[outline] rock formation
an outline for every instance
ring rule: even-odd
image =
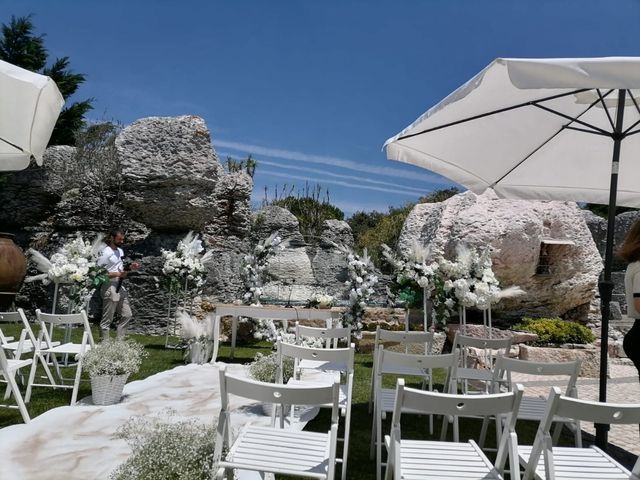
[[[584,321],[594,298],[597,280],[602,267],[602,261],[580,209],[573,202],[547,202],[498,199],[492,191],[478,196],[467,191],[440,203],[417,205],[408,216],[399,241],[399,250],[407,252],[414,242],[430,247],[432,252],[440,252],[453,259],[457,244],[464,244],[476,248],[490,246],[494,251],[492,256],[496,275],[503,286],[517,285],[526,291],[526,295],[510,300],[504,300],[494,309],[517,318],[525,314],[545,315],[573,315]]]

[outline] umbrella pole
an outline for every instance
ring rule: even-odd
[[[602,317],[601,326],[600,376],[599,381],[599,402],[606,402],[607,394],[608,337],[610,313],[610,304],[612,296],[613,286],[611,279],[612,261],[615,224],[615,217],[619,163],[621,144],[623,137],[622,130],[625,99],[626,90],[619,90],[616,119],[616,123],[612,137],[614,141],[611,175],[607,233],[606,240],[603,277],[599,284]],[[603,424],[595,424],[596,434],[596,445],[605,451],[608,444],[608,435],[609,425]]]

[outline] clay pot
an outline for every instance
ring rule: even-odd
[[[23,252],[20,247],[15,244],[13,235],[5,233],[0,233],[0,310],[4,310],[10,306],[14,299],[15,295],[18,291],[26,274],[26,259]]]

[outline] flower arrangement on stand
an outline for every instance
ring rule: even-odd
[[[311,296],[308,300],[306,306],[308,308],[319,308],[323,309],[330,308],[333,306],[335,300],[333,296],[326,294],[320,294],[316,293]]]
[[[169,333],[172,316],[173,297],[175,296],[177,306],[182,298],[182,311],[191,310],[193,298],[201,292],[207,277],[206,263],[212,259],[212,252],[203,253],[204,248],[197,234],[190,231],[178,244],[175,251],[162,249],[161,253],[164,260],[162,270],[163,276],[160,284],[169,292],[165,346],[168,346]],[[176,333],[177,318],[173,322],[173,337]]]
[[[177,319],[181,327],[181,337],[186,346],[186,350],[184,355],[185,359],[190,361],[190,363],[203,364],[210,359],[213,352],[213,326],[215,318],[215,313],[209,313],[203,321],[182,310],[177,312]]]
[[[94,291],[104,283],[109,281],[107,269],[97,265],[96,262],[104,245],[103,237],[99,236],[92,242],[85,240],[79,232],[75,238],[64,243],[49,259],[34,249],[29,249],[29,256],[41,274],[26,278],[25,282],[42,281],[43,285],[54,284],[54,296],[52,308],[54,314],[58,303],[59,285],[69,285],[70,287],[63,302],[67,304],[67,309],[69,313],[80,309],[87,304]]]
[[[261,241],[254,247],[252,252],[244,256],[241,275],[245,286],[245,292],[243,295],[243,303],[253,305],[260,305],[260,297],[263,292],[263,286],[268,278],[268,272],[267,268],[268,260],[276,254],[278,250],[282,250],[284,246],[278,232],[274,232],[267,238]]]
[[[365,248],[363,254],[359,255],[351,251],[347,251],[348,273],[349,278],[345,282],[348,294],[348,302],[347,309],[343,316],[344,324],[351,326],[352,333],[357,336],[361,335],[362,325],[362,319],[364,315],[364,309],[368,300],[374,292],[374,287],[378,282],[378,278],[373,272],[374,266]]]

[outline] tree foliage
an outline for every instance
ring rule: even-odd
[[[69,67],[70,61],[68,56],[57,58],[47,67],[48,53],[44,43],[44,35],[35,35],[31,15],[23,17],[12,16],[9,24],[2,24],[0,31],[0,59],[31,71],[51,77],[56,83],[63,97],[67,99],[74,95],[80,86],[86,79],[84,74],[73,72]],[[49,145],[75,145],[75,132],[85,125],[84,116],[92,107],[92,98],[72,103],[63,109],[52,134]]]
[[[294,186],[289,187],[285,184],[279,194],[276,186],[274,198],[272,200],[268,200],[265,195],[264,205],[273,205],[288,209],[298,219],[300,231],[307,243],[313,244],[317,244],[322,231],[322,225],[325,220],[333,219],[344,220],[344,212],[330,203],[329,191],[325,190],[323,196],[323,189],[319,184],[311,188],[307,182],[304,190],[298,191],[296,195],[293,195]]]
[[[348,221],[354,235],[355,245],[360,252],[366,248],[375,264],[385,271],[385,262],[382,262],[381,246],[383,243],[393,247],[397,245],[401,231],[407,217],[417,203],[435,203],[443,201],[458,193],[458,188],[452,188],[437,190],[421,198],[416,202],[408,203],[401,207],[390,207],[386,214],[377,211],[369,212],[356,212]]]

